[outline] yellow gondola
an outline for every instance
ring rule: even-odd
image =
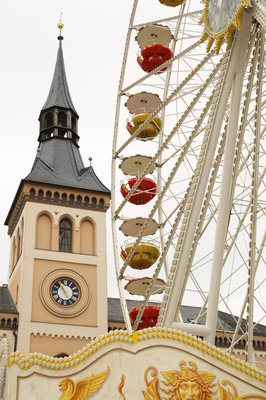
[[[132,258],[129,263],[129,266],[135,269],[141,270],[146,269],[150,267],[156,262],[160,255],[160,251],[158,247],[152,243],[145,242],[141,242],[137,247],[134,253]],[[131,244],[126,244],[124,249],[121,252],[121,256],[125,262],[127,257],[134,245],[134,243],[129,243]]]
[[[160,117],[156,116],[144,127],[143,127],[137,136],[137,138],[141,140],[142,139],[150,140],[157,136],[160,132],[162,128],[162,120]],[[142,113],[135,115],[132,117],[132,121],[128,122],[127,124],[127,128],[129,132],[131,135],[147,120],[150,115],[149,113]]]
[[[168,6],[175,7],[184,3],[185,0],[159,0],[160,2],[161,3]]]

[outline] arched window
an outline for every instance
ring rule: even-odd
[[[92,207],[95,208],[96,208],[97,200],[94,196],[92,199]]]
[[[59,196],[60,196],[58,192],[55,192],[54,195],[54,203],[57,204],[59,203]]]
[[[19,255],[21,255],[22,251],[23,241],[24,235],[23,237],[24,233],[24,220],[22,217],[21,228],[21,238],[20,242]]]
[[[31,188],[30,191],[30,199],[33,200],[35,199],[35,194],[36,192],[34,188]]]
[[[62,204],[66,204],[67,202],[67,195],[68,194],[64,193],[62,195]]]
[[[12,270],[15,266],[16,262],[16,247],[15,238],[13,238],[12,247],[11,260],[11,264]]]
[[[70,194],[69,197],[69,204],[72,205],[74,204],[75,198],[74,194]]]
[[[38,190],[38,199],[39,201],[43,201],[43,199],[44,193],[42,189]]]
[[[99,201],[99,206],[102,210],[104,207],[105,202],[103,198],[102,197]]]
[[[20,254],[21,240],[20,229],[18,229],[17,234],[17,247],[16,252],[17,250],[17,257],[16,255],[17,260],[19,259],[21,252]]]
[[[80,206],[81,206],[82,202],[82,196],[78,195],[77,198],[77,205]]]
[[[45,117],[45,126],[46,128],[52,126],[53,124],[53,114],[50,112],[46,114]]]
[[[58,125],[64,127],[68,126],[67,125],[67,117],[66,113],[61,111],[61,112],[58,113]]]
[[[85,196],[84,201],[85,208],[86,207],[90,206],[89,205],[90,200],[88,196]]]
[[[51,197],[52,195],[51,191],[47,191],[46,194],[46,201],[49,202],[51,201]]]
[[[72,116],[71,121],[72,128],[75,132],[76,130],[76,121],[75,117]]]
[[[72,244],[72,229],[71,222],[67,219],[65,218],[60,221],[59,232],[59,251],[64,252],[71,252]]]

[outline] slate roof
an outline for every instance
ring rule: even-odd
[[[78,115],[73,104],[68,86],[66,74],[65,70],[63,53],[62,46],[62,36],[59,40],[59,45],[54,73],[53,78],[47,99],[42,109],[45,110],[55,106],[70,109],[78,116]]]
[[[87,167],[85,168],[78,148],[72,141],[64,138],[57,137],[53,137],[40,143],[34,163],[31,171],[24,180],[29,181],[42,183],[69,187],[74,188],[83,189],[110,194],[109,190],[97,177],[92,166]]]
[[[124,323],[120,301],[118,298],[108,298],[108,321],[120,323]],[[236,322],[238,318],[231,316],[231,315],[221,311],[218,311],[217,331],[221,331],[234,332]],[[188,306],[181,306],[181,314],[184,322],[190,322],[194,320],[197,316],[200,310],[200,307]],[[257,336],[266,336],[266,326],[259,324],[257,324],[254,329],[254,334]],[[140,302],[135,300],[127,300],[127,304],[129,309],[140,305]],[[244,331],[246,331],[246,322],[247,321],[243,320],[241,326]],[[204,325],[205,321],[205,318],[200,318],[198,322]],[[160,303],[155,302],[148,304],[155,305],[159,305]]]
[[[4,286],[0,286],[0,313],[14,314],[18,314],[17,308],[16,307],[11,296],[7,285],[2,285]]]

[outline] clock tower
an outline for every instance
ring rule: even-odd
[[[10,269],[8,286],[19,313],[19,322],[17,348],[24,353],[39,352],[54,356],[68,355],[78,350],[91,339],[107,331],[106,222],[106,214],[110,201],[110,192],[97,177],[92,166],[85,167],[79,151],[78,115],[71,98],[66,76],[63,56],[61,31],[63,24],[59,23],[60,32],[58,53],[52,82],[48,96],[39,116],[40,126],[37,154],[30,172],[20,183],[6,220],[11,241]]]

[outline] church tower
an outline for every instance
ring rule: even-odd
[[[110,201],[110,192],[97,177],[91,165],[85,168],[79,151],[78,115],[71,98],[66,76],[63,54],[61,30],[64,24],[58,23],[60,31],[58,53],[52,82],[48,96],[39,116],[40,125],[39,144],[31,172],[21,181],[6,220],[11,241],[10,269],[9,274],[9,290],[19,313],[17,349],[25,353],[39,352],[54,356],[68,355],[78,350],[91,339],[107,331],[107,284],[106,261],[106,214]]]

